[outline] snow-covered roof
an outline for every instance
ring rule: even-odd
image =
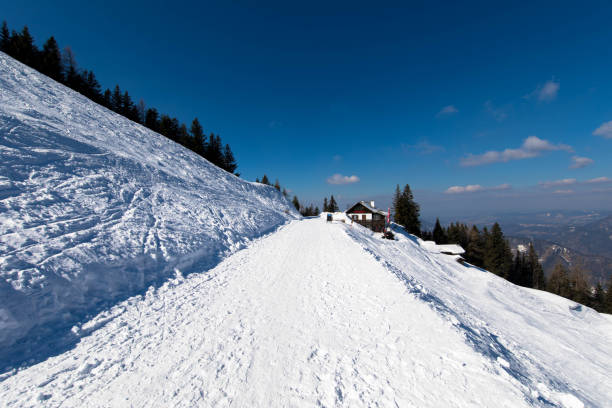
[[[370,203],[365,201],[359,201],[361,202],[355,204],[349,208],[346,212],[348,214],[350,210],[356,206],[357,204],[361,204],[362,205],[374,213],[376,213],[386,216],[387,214],[385,211],[381,210],[378,209],[370,205]]]
[[[465,253],[465,251],[460,245],[454,244],[447,244],[443,245],[437,244],[433,241],[422,241],[421,246],[425,248],[427,251],[435,253],[443,253],[455,255],[460,255]]]

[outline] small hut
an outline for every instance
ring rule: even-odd
[[[376,232],[384,232],[385,224],[386,213],[383,211],[376,208],[374,201],[367,202],[365,201],[360,201],[352,206],[345,212],[350,219],[354,222],[364,226]]]

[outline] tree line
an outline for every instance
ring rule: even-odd
[[[419,219],[420,206],[415,201],[408,184],[401,191],[398,184],[393,197],[394,220],[408,232],[426,240],[431,240],[439,244],[458,244],[466,251],[464,255],[467,262],[487,270],[517,285],[541,290],[545,290],[593,308],[599,312],[612,313],[612,278],[609,282],[607,292],[599,282],[592,291],[585,272],[579,267],[574,267],[569,271],[558,263],[547,280],[534,245],[530,243],[526,252],[517,251],[513,253],[509,242],[505,237],[499,223],[494,224],[490,231],[485,227],[480,231],[476,225],[470,227],[462,223],[452,223],[446,228],[442,227],[438,218],[432,231],[422,231]]]
[[[210,133],[207,137],[197,117],[193,120],[189,128],[175,117],[165,114],[161,114],[153,107],[148,108],[142,99],[135,104],[130,94],[116,85],[113,90],[107,89],[103,91],[93,71],[78,68],[74,54],[68,46],[61,52],[55,39],[52,35],[44,44],[42,49],[38,49],[26,25],[20,33],[14,30],[10,31],[5,20],[0,31],[0,51],[80,93],[91,100],[188,148],[217,166],[236,175],[237,163],[229,145],[223,145],[220,136]]]

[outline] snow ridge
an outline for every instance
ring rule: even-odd
[[[244,181],[224,171],[172,141],[116,114],[31,69],[0,52],[0,371],[27,359],[38,360],[58,351],[58,346],[77,340],[70,328],[77,322],[127,297],[144,292],[149,285],[159,285],[174,275],[209,269],[228,253],[243,247],[249,240],[258,237],[299,216],[288,201],[272,187]]]

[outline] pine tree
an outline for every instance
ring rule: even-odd
[[[12,51],[10,48],[11,41],[11,37],[6,21],[3,21],[1,30],[0,31],[0,51],[4,52],[9,55],[12,55]]]
[[[266,185],[270,185],[269,179],[268,178],[266,174],[264,174],[263,179],[262,177],[261,183]]]
[[[312,215],[317,216],[321,213],[320,212],[319,208],[317,205],[314,210],[314,214]]]
[[[23,63],[33,68],[38,69],[38,50],[34,43],[34,39],[31,35],[27,26],[24,27],[21,33],[12,32],[11,43],[9,46],[13,57]]]
[[[256,177],[255,181],[256,183],[260,183],[260,181],[258,177]]]
[[[569,276],[569,280],[571,292],[570,298],[574,301],[583,305],[587,305],[589,301],[589,288],[585,274],[584,270],[578,266],[574,266],[571,271]]]
[[[149,108],[151,109],[147,109],[147,111],[145,115],[145,120],[144,125],[148,128],[156,132],[159,132],[159,127],[160,127],[158,115],[158,111],[154,108]],[[112,100],[111,102],[111,107],[112,105]]]
[[[60,51],[57,43],[53,36],[44,43],[41,55],[41,64],[40,69],[42,73],[57,81],[63,81],[61,57]]]
[[[329,212],[338,212],[339,210],[339,208],[333,195],[331,195],[328,206]]]
[[[235,175],[235,171],[238,167],[233,154],[229,145],[230,144],[226,144],[224,149],[223,156],[223,161],[224,165],[223,168],[227,171]]]
[[[275,182],[274,186],[276,190],[280,191],[281,189],[281,187],[278,179],[276,179]]]
[[[108,89],[106,89],[102,97],[102,103],[106,108],[111,109],[111,104],[112,94],[110,90]]]
[[[287,198],[289,194],[288,193],[286,189],[284,187],[282,190],[282,195],[286,198]]]
[[[549,277],[547,284],[547,290],[550,292],[566,298],[571,298],[571,291],[570,284],[566,269],[564,268],[562,264],[558,263],[554,268]]]
[[[604,303],[603,310],[605,313],[612,314],[612,276],[609,281],[604,299]]]
[[[420,235],[420,222],[419,217],[420,207],[414,200],[411,190],[407,183],[398,199],[397,194],[400,186],[397,186],[394,198],[394,217],[396,222],[401,225],[410,233],[416,235]]]
[[[483,263],[484,251],[484,247],[482,239],[480,232],[476,226],[474,225],[470,231],[469,236],[469,242],[466,249],[466,260],[472,264],[476,266],[482,267]]]
[[[78,72],[76,60],[72,51],[70,47],[65,47],[62,54],[62,63],[64,72],[64,76],[65,84],[72,89],[78,92],[82,91],[81,81],[82,79]]]
[[[323,203],[323,212],[329,212],[328,202],[327,197],[325,197]]]
[[[447,239],[446,234],[443,228],[442,228],[438,218],[436,218],[436,222],[433,231],[433,240],[438,244],[442,245],[447,243]]]
[[[84,90],[87,97],[96,102],[100,102],[102,99],[101,88],[99,83],[95,77],[93,71],[85,71],[86,77]]]
[[[121,91],[119,85],[116,85],[112,94],[111,101],[111,109],[117,113],[121,113],[122,111],[123,101]]]
[[[533,243],[530,243],[528,253],[528,258],[529,266],[531,270],[531,281],[529,287],[541,290],[545,290],[546,283],[545,281],[544,272],[534,248]]]
[[[486,269],[500,276],[506,275],[505,271],[506,261],[506,243],[501,228],[498,223],[495,223],[488,237],[485,248],[484,265]],[[512,261],[509,266],[512,267]]]
[[[297,211],[300,211],[300,207],[301,207],[297,196],[294,196],[292,202]]]
[[[200,155],[204,156],[205,148],[205,135],[202,127],[197,118],[194,118],[191,125],[190,131],[193,138],[194,147],[194,151]]]

